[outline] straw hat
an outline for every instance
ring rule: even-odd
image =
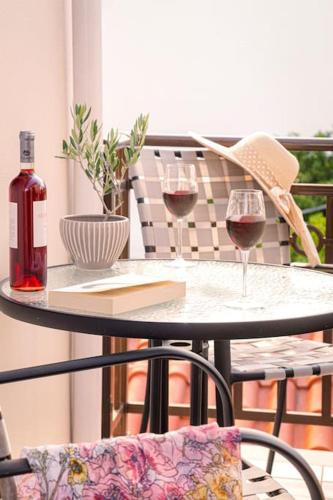
[[[320,264],[319,255],[310,233],[304,221],[302,212],[296,204],[290,192],[291,186],[297,177],[299,166],[297,159],[270,135],[262,133],[254,133],[244,138],[231,147],[224,147],[193,132],[188,133],[201,144],[224,158],[241,167],[253,176],[253,177],[272,200],[279,212],[300,238],[305,253],[311,266]]]

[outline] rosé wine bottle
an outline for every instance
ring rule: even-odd
[[[13,289],[23,291],[36,291],[45,289],[47,277],[47,223],[46,200],[46,186],[42,179],[34,173],[34,133],[27,131],[20,131],[20,173],[12,181],[9,188],[10,224],[9,244],[10,248],[10,284]]]

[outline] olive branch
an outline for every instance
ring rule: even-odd
[[[130,134],[126,134],[127,140],[124,144],[117,129],[112,128],[107,134],[106,139],[102,139],[102,125],[95,119],[90,119],[91,109],[84,104],[76,104],[71,111],[73,126],[68,140],[63,140],[62,147],[63,158],[70,159],[78,163],[90,181],[101,202],[107,217],[115,212],[122,204],[122,186],[128,167],[135,164],[139,158],[146,136],[148,125],[149,115],[140,114],[136,120]],[[105,196],[112,194],[116,202],[111,211],[105,202]]]

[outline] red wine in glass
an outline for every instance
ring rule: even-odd
[[[228,233],[231,239],[235,244],[235,245],[244,250],[250,249],[251,247],[255,246],[262,236],[265,226],[265,217],[261,215],[233,215],[226,219],[226,225]]]
[[[263,235],[265,224],[265,208],[263,194],[261,190],[251,189],[237,189],[231,191],[228,204],[226,218],[226,225],[228,233],[232,241],[239,248],[243,267],[243,285],[242,298],[247,298],[247,265],[249,257],[250,249],[255,246]],[[245,307],[244,301],[240,308]]]
[[[163,180],[162,189],[164,204],[169,211],[177,220],[177,232],[176,259],[167,265],[174,267],[183,268],[194,264],[184,260],[182,256],[182,224],[183,218],[189,214],[193,210],[198,198],[198,186],[196,178],[196,172],[195,165],[181,162],[176,162],[165,166],[165,175]]]
[[[177,218],[181,218],[187,215],[191,212],[195,205],[198,197],[198,193],[184,190],[178,190],[172,193],[166,192],[163,193],[163,199],[166,206],[171,213]]]

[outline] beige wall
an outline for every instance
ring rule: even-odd
[[[66,256],[60,238],[58,228],[59,217],[67,211],[67,164],[54,156],[60,152],[62,138],[66,135],[67,123],[67,102],[65,10],[66,0],[0,0],[0,138],[1,163],[0,174],[0,204],[1,222],[0,241],[1,245],[0,272],[1,277],[8,276],[8,184],[18,171],[18,132],[24,129],[34,130],[36,134],[36,169],[46,182],[48,189],[48,222],[49,232],[48,255],[50,265],[66,262]],[[0,388],[0,403],[6,417],[15,452],[23,445],[47,442],[61,442],[69,440],[69,384],[67,376],[63,376],[16,384]],[[0,370],[65,359],[69,356],[69,334],[26,324],[10,319],[0,313]]]

